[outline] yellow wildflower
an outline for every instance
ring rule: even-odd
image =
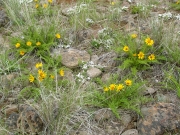
[[[26,43],[27,46],[31,46],[32,44],[32,42],[28,41]]]
[[[150,60],[154,60],[155,58],[155,56],[156,55],[152,54],[148,56],[149,61]]]
[[[35,8],[38,8],[39,6],[39,4],[35,4]]]
[[[41,69],[39,69],[38,72],[39,76],[38,77],[39,81],[41,81],[46,78],[46,73]]]
[[[127,86],[131,86],[132,85],[132,81],[128,79],[126,81],[125,79],[125,83]]]
[[[48,6],[48,4],[43,4],[43,8],[47,8]]]
[[[22,57],[25,53],[25,51],[23,50],[22,51],[21,49],[20,54]]]
[[[34,2],[38,2],[38,0],[34,0]]]
[[[115,2],[110,2],[111,5],[115,5]]]
[[[123,51],[128,52],[129,51],[129,47],[128,46],[124,46],[123,49]]]
[[[132,34],[131,36],[132,38],[136,38],[137,36],[137,34]]]
[[[61,68],[59,72],[60,76],[64,76],[64,70],[62,69]]]
[[[18,48],[20,47],[20,43],[16,43],[15,47]]]
[[[110,84],[109,89],[112,90],[110,91],[115,90],[116,86],[116,84]]]
[[[36,68],[40,68],[44,65],[40,62],[38,64],[37,62],[35,66]]]
[[[36,45],[39,46],[41,45],[41,42],[37,41],[39,42],[36,42]]]
[[[124,87],[124,85],[123,84],[119,84],[118,86],[117,84],[117,91],[119,91],[123,89]]]
[[[110,89],[108,87],[104,87],[104,92],[106,92]]]
[[[152,46],[154,43],[154,41],[148,37],[148,38],[145,39],[145,43],[149,46]]]
[[[138,57],[138,59],[144,59],[144,55],[146,55],[142,52],[139,52]]]
[[[59,38],[57,39],[61,38],[60,34],[58,32],[55,36],[57,37],[55,38]]]
[[[132,55],[135,57],[138,55],[135,53]]]
[[[52,3],[53,0],[48,0],[49,3]]]
[[[52,79],[54,79],[54,75],[51,74],[50,77]]]
[[[31,83],[34,82],[35,79],[33,75],[31,74],[30,73],[29,80]]]

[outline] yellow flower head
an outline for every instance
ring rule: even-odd
[[[117,84],[117,91],[119,91],[123,89],[124,87],[124,85],[123,84],[119,84],[118,86]]]
[[[132,81],[128,79],[126,81],[125,79],[125,83],[127,86],[131,86],[132,85]]]
[[[48,4],[43,4],[43,8],[47,8],[48,6]]]
[[[18,48],[20,47],[20,43],[16,43],[15,47]]]
[[[20,52],[19,52],[22,57],[25,53],[25,51],[24,50],[20,50]]]
[[[138,55],[135,53],[132,55],[135,57]]]
[[[61,68],[59,72],[60,76],[64,76],[64,70],[62,69]]]
[[[36,45],[39,46],[41,45],[41,42],[36,42]]]
[[[146,55],[142,52],[139,52],[138,57],[138,59],[144,59],[144,55]]]
[[[38,2],[38,0],[34,0],[34,2]]]
[[[54,36],[56,36],[56,38],[60,39],[61,37],[59,33],[58,33]]]
[[[115,2],[110,2],[111,5],[115,5]]]
[[[154,41],[148,37],[148,38],[145,39],[145,43],[149,46],[152,46],[154,43]]]
[[[110,84],[109,89],[109,90],[113,91],[111,90],[115,90],[116,86],[116,84]]]
[[[104,92],[106,92],[110,89],[108,87],[104,87]]]
[[[49,3],[52,3],[54,1],[52,0],[48,0]]]
[[[34,82],[35,79],[33,75],[31,73],[29,76],[29,82],[32,82],[30,83]]]
[[[39,81],[41,81],[46,78],[46,73],[41,69],[39,69],[38,72],[39,76],[38,77]]]
[[[137,37],[137,34],[132,34],[131,36],[133,39]]]
[[[148,56],[149,61],[150,60],[154,60],[155,58],[155,56],[156,55],[152,54]]]
[[[35,67],[37,68],[41,68],[43,65],[41,62],[40,63],[36,63]]]
[[[51,74],[50,77],[52,79],[54,79],[54,75]]]
[[[128,52],[129,51],[129,47],[128,46],[124,46],[123,49],[124,52]]]
[[[35,4],[35,8],[38,8],[39,6],[39,4]]]
[[[32,44],[32,42],[28,41],[26,43],[27,46],[31,46]]]

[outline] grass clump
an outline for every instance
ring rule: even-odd
[[[152,39],[148,36],[142,36],[138,38],[137,40],[138,36],[137,34],[134,34],[126,36],[121,40],[120,43],[123,47],[120,46],[116,49],[119,54],[121,54],[120,61],[121,59],[122,63],[120,66],[120,68],[125,69],[130,68],[133,73],[135,73],[138,71],[148,69],[152,64],[159,63],[158,60],[161,59],[161,56],[156,55],[156,49],[154,46],[155,43],[153,39]]]
[[[87,103],[90,104],[94,105],[99,107],[110,108],[117,118],[120,118],[118,111],[118,109],[122,108],[123,109],[128,109],[137,112],[139,115],[140,113],[140,104],[143,103],[147,102],[149,99],[144,97],[142,94],[144,82],[140,81],[137,79],[132,79],[124,77],[120,80],[118,82],[117,76],[115,76],[106,84],[108,85],[104,85],[102,82],[102,86],[99,90],[95,89],[90,97],[91,97],[88,101]]]

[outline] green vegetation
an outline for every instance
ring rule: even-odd
[[[52,134],[65,135],[69,130],[67,126],[74,112],[80,107],[84,108],[88,106],[103,108],[110,108],[117,118],[121,117],[118,112],[119,109],[130,110],[141,116],[140,106],[154,99],[144,95],[145,86],[160,86],[168,91],[175,92],[180,99],[180,71],[179,67],[180,59],[179,57],[180,49],[179,45],[180,41],[179,34],[174,32],[176,28],[173,23],[168,25],[162,20],[156,20],[152,17],[148,18],[151,8],[151,4],[145,6],[141,5],[131,5],[128,10],[123,10],[121,2],[99,3],[103,5],[100,9],[97,1],[93,0],[78,0],[75,6],[66,4],[62,5],[57,5],[50,0],[35,0],[29,3],[25,2],[20,4],[18,0],[3,0],[3,5],[11,22],[11,26],[3,29],[7,30],[4,35],[8,38],[9,44],[8,49],[0,42],[0,68],[1,82],[0,93],[7,97],[11,97],[14,93],[19,103],[27,102],[38,106],[40,114],[45,124],[44,134]],[[85,29],[94,31],[91,37],[88,37],[87,47],[93,56],[97,51],[100,54],[113,51],[117,54],[117,58],[113,60],[117,63],[110,69],[105,69],[102,67],[103,73],[111,73],[110,77],[105,81],[97,77],[88,79],[87,72],[89,62],[79,62],[79,66],[75,69],[71,69],[74,76],[73,81],[67,79],[67,75],[68,68],[62,65],[62,60],[61,56],[54,58],[51,51],[61,46],[65,47],[71,43],[71,48],[77,48],[84,43],[84,39],[79,39],[77,32]],[[150,33],[143,33],[140,28],[135,27],[134,31],[125,30],[121,27],[131,28],[131,24],[125,22],[128,20],[121,20],[129,9],[129,15],[139,14],[137,16],[138,26],[142,24],[140,19],[145,19],[149,24]],[[3,119],[0,122],[0,133],[5,134],[11,131],[6,125]],[[159,65],[161,72],[158,83],[154,81],[157,76],[151,74],[157,74],[155,70]],[[175,3],[169,3],[175,9],[180,10],[179,1]],[[54,108],[58,113],[54,119]],[[151,3],[158,3],[158,1],[148,1]],[[8,75],[12,75],[14,73],[11,80]],[[65,12],[63,9],[70,8]],[[87,37],[86,32],[83,36]],[[100,65],[92,65],[98,67]]]

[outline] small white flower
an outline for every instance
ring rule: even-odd
[[[87,4],[82,4],[81,3],[80,8],[84,8],[87,7]]]
[[[168,12],[166,13],[157,15],[160,17],[170,19],[173,17],[172,13]]]
[[[132,0],[128,0],[129,3],[132,3]]]
[[[63,48],[67,48],[65,49],[70,48],[70,46],[69,44],[67,45]]]
[[[85,63],[82,68],[82,69],[86,70],[88,67],[87,63],[86,65]]]
[[[89,61],[90,66],[91,65],[94,65],[94,62],[93,61]]]
[[[94,23],[94,21],[92,19],[88,18],[87,17],[86,22],[90,23]]]
[[[127,11],[128,7],[124,6],[123,5],[122,10]]]
[[[180,20],[180,14],[179,14],[174,17],[178,20]]]

